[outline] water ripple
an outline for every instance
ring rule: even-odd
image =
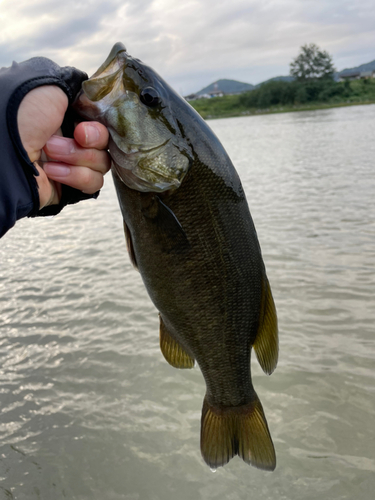
[[[255,359],[251,360],[255,386],[265,409],[278,456],[278,469],[270,475],[248,467],[237,458],[213,475],[200,458],[199,443],[200,415],[205,388],[200,370],[176,371],[166,363],[158,348],[158,314],[147,297],[140,275],[133,269],[126,254],[121,219],[113,186],[109,178],[99,199],[67,208],[55,219],[23,220],[0,241],[1,270],[0,275],[0,496],[25,500],[30,498],[77,499],[220,499],[243,500],[251,495],[258,499],[315,500],[320,494],[331,500],[350,498],[372,499],[374,487],[375,348],[374,325],[375,210],[373,200],[375,190],[373,129],[375,105],[323,111],[218,120],[209,122],[226,147],[240,173],[256,225],[278,311],[281,349],[279,366],[271,378],[265,377]]]

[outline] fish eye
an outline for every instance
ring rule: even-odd
[[[141,91],[140,98],[141,102],[147,106],[152,107],[154,107],[158,105],[160,101],[160,97],[156,90],[152,87],[146,87]]]

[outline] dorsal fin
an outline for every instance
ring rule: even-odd
[[[267,277],[265,277],[263,284],[261,308],[258,332],[253,346],[258,360],[264,372],[268,374],[272,373],[276,367],[278,359],[278,330],[276,310],[270,286]]]

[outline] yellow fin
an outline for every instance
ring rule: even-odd
[[[276,367],[278,359],[278,330],[276,310],[270,286],[267,278],[265,278],[263,289],[263,294],[260,313],[260,318],[258,332],[253,346],[258,360],[264,372],[268,374],[272,373]]]
[[[232,407],[221,409],[210,406],[205,397],[202,412],[201,435],[201,452],[204,460],[211,468],[215,469],[228,463],[233,456],[238,455],[247,463],[260,469],[271,471],[276,468],[276,455],[261,403],[255,394],[255,400],[247,405],[239,407]]]
[[[171,336],[164,323],[160,315],[160,349],[166,360],[170,365],[176,368],[185,369],[194,368],[194,359],[188,354],[186,352],[180,344]]]
[[[130,231],[124,220],[123,225],[124,223],[124,230],[126,242],[126,244],[130,260],[133,266],[138,270],[138,266],[137,263],[134,249]]]

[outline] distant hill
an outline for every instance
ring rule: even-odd
[[[290,82],[294,80],[294,77],[290,76],[277,76],[279,77],[274,77],[260,83],[255,86],[255,88],[257,88],[264,84],[268,83],[272,81],[285,81]]]
[[[221,79],[212,83],[206,87],[195,93],[199,96],[210,93],[216,91],[221,91],[225,94],[239,93],[255,89],[254,85],[234,80],[225,79]]]
[[[374,71],[375,69],[375,60],[372,61],[361,65],[356,67],[351,68],[347,68],[343,70],[338,73],[338,76],[344,76],[345,74],[357,72]]]
[[[292,81],[294,78],[290,76],[278,76],[265,81],[260,83],[255,86],[251,84],[237,81],[236,80],[222,79],[216,81],[196,93],[195,95],[200,96],[205,94],[209,94],[215,91],[221,91],[225,94],[231,94],[240,93],[253,90],[258,87],[265,83],[272,81]]]
[[[222,79],[212,83],[195,94],[195,96],[201,96],[216,91],[221,91],[225,94],[234,94],[249,91],[259,87],[264,84],[273,81],[285,81],[289,82],[294,80],[294,78],[290,76],[277,76],[260,83],[255,86],[251,84],[237,81],[236,80]],[[338,80],[340,76],[356,72],[375,71],[375,60],[356,67],[344,69],[334,75],[335,80]]]

